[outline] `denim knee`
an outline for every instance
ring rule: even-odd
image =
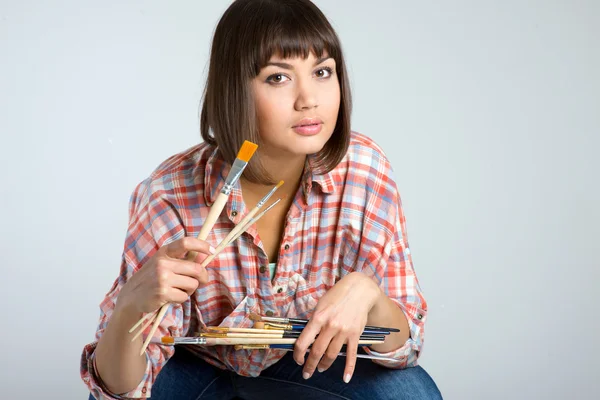
[[[399,370],[391,370],[387,373],[382,374],[377,380],[377,384],[370,388],[375,394],[372,398],[383,400],[393,399],[430,400],[438,400],[443,398],[437,386],[429,374],[421,366],[417,366]]]

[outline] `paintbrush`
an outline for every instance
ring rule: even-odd
[[[239,338],[296,338],[300,335],[293,333],[286,333],[282,334],[274,333],[256,333],[226,332],[202,332],[198,334],[197,333],[196,337],[211,337],[216,338],[220,337]]]
[[[246,226],[241,229],[237,229],[235,235],[229,235],[215,248],[215,252],[206,258],[201,264],[202,268],[206,267],[210,262],[216,258],[220,252],[224,250],[227,246],[233,242],[246,231],[249,226],[254,223],[267,212],[281,201],[281,199],[278,199],[274,202],[266,209],[257,216],[246,223]],[[238,228],[239,224],[235,226]]]
[[[248,345],[234,345],[235,350],[243,350],[264,349],[295,349],[295,345],[291,344],[252,344]],[[347,345],[344,344],[340,350],[340,352],[347,352]],[[359,344],[358,347],[360,348],[369,346],[364,344]],[[312,343],[308,348],[308,349],[312,349]]]
[[[278,324],[275,323],[261,322],[255,322],[254,325],[257,329],[270,329],[287,331],[291,330],[296,331],[302,331],[307,326],[305,325]],[[373,330],[369,330],[365,329],[361,334],[372,335],[386,335],[390,333],[386,331]]]
[[[281,331],[267,330],[268,333],[244,332],[207,331],[198,333],[194,336],[201,337],[222,337],[245,338],[299,338],[302,332],[298,331]],[[385,336],[383,335],[361,335],[360,340],[376,340],[385,341]]]
[[[230,240],[232,241],[234,237],[236,237],[237,233],[241,231],[245,231],[247,226],[252,223],[252,220],[255,215],[264,205],[275,192],[278,188],[282,186],[284,182],[282,179],[278,184],[269,191],[256,205],[232,230],[228,235],[225,240]]]
[[[258,146],[252,142],[244,141],[233,163],[222,188],[217,198],[211,207],[208,215],[198,235],[198,239],[205,240],[225,206],[232,189],[241,176],[249,161],[255,152]],[[166,303],[161,308],[149,334],[141,349],[140,355],[143,355],[152,338],[168,309],[170,303]],[[189,251],[186,259],[190,261],[194,261],[199,253],[193,251]]]
[[[281,332],[270,330],[265,329],[247,328],[224,327],[205,327],[202,332],[211,333],[238,333],[261,334],[276,334]]]
[[[208,346],[219,345],[233,345],[268,344],[295,344],[297,338],[219,338],[197,337],[181,337],[163,336],[158,340],[152,339],[154,343],[159,343],[165,345],[181,345],[185,344],[192,345],[204,345]],[[383,340],[359,340],[358,344],[370,345],[383,343]]]
[[[304,325],[308,324],[309,320],[303,319],[291,318],[271,317],[261,316],[252,312],[249,317],[251,320],[256,321],[268,322],[284,324],[295,324]],[[374,331],[399,332],[400,332],[400,329],[394,328],[371,326],[367,325],[364,329]]]

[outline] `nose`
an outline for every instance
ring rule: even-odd
[[[314,108],[318,106],[317,93],[316,87],[314,83],[310,81],[306,82],[298,82],[297,89],[297,93],[295,105],[295,109],[298,111],[308,110]]]

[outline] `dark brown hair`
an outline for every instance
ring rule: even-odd
[[[350,139],[351,94],[340,42],[334,30],[322,12],[310,0],[236,0],[226,10],[216,28],[212,42],[209,69],[204,93],[200,121],[201,134],[204,141],[218,147],[220,156],[229,163],[233,162],[244,140],[249,140],[259,145],[258,154],[261,146],[251,84],[251,80],[256,77],[274,54],[284,58],[301,56],[307,58],[312,51],[316,57],[321,57],[324,50],[335,60],[340,89],[340,107],[333,134],[321,151],[315,155],[314,173],[326,173],[333,169],[345,155]],[[255,155],[243,173],[250,181],[273,185],[273,180]]]

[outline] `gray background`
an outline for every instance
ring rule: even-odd
[[[598,399],[598,266],[600,145],[600,4],[596,1],[465,1],[442,2],[390,1],[347,2],[325,0],[317,1],[338,31],[346,53],[355,100],[353,128],[376,139],[391,159],[402,195],[416,270],[430,309],[421,364],[431,373],[446,399]],[[2,373],[0,377],[0,399],[84,399],[88,393],[79,378],[79,357],[84,344],[93,339],[99,303],[118,272],[127,220],[127,201],[135,185],[165,158],[198,142],[198,112],[212,31],[229,1],[129,2],[2,1],[0,11],[0,169],[2,173],[0,267]]]

